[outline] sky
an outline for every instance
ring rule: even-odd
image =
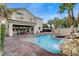
[[[61,15],[57,13],[58,11],[58,9],[60,5],[60,3],[7,3],[7,7],[10,8],[25,8],[29,11],[34,15],[43,19],[43,23],[44,21],[45,23],[49,20],[56,18],[54,17],[62,18],[67,16],[67,12],[66,12],[62,14]],[[78,12],[79,8],[79,4],[75,4],[77,5],[74,7],[74,16],[77,17]]]

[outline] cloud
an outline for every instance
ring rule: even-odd
[[[78,10],[75,10],[74,13],[74,15],[77,19],[78,15]]]

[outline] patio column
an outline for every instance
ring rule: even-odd
[[[29,33],[32,33],[31,28],[30,26],[29,31]]]
[[[37,30],[37,26],[35,24],[34,29],[34,34],[36,34]]]
[[[13,36],[13,24],[11,22],[9,25],[9,36]]]

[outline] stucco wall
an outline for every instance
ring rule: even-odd
[[[34,17],[30,14],[29,15],[28,11],[24,10],[18,10],[12,14],[11,17],[12,20],[17,20],[30,22],[35,22],[35,21]],[[21,19],[18,17],[16,15],[17,11],[18,12],[23,14],[22,18],[23,16],[23,19]]]
[[[71,31],[71,29],[69,28],[57,28],[59,29],[54,29],[54,31],[56,34],[63,35],[70,35]]]
[[[62,28],[54,29],[54,31],[56,34],[63,35],[70,35],[71,33],[72,31],[73,33],[73,29],[75,34],[77,32],[77,28],[75,26],[72,30],[72,28]]]
[[[42,32],[42,27],[43,21],[41,19],[37,18],[36,21],[37,24],[34,26],[34,32],[35,34],[40,32],[41,30]],[[40,30],[39,28],[40,26]]]

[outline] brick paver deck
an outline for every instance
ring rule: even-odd
[[[4,56],[61,56],[58,54],[53,54],[48,52],[44,50],[38,46],[33,44],[32,43],[34,39],[33,37],[35,36],[28,34],[30,35],[20,35],[12,37],[7,37],[5,43],[5,47]]]

